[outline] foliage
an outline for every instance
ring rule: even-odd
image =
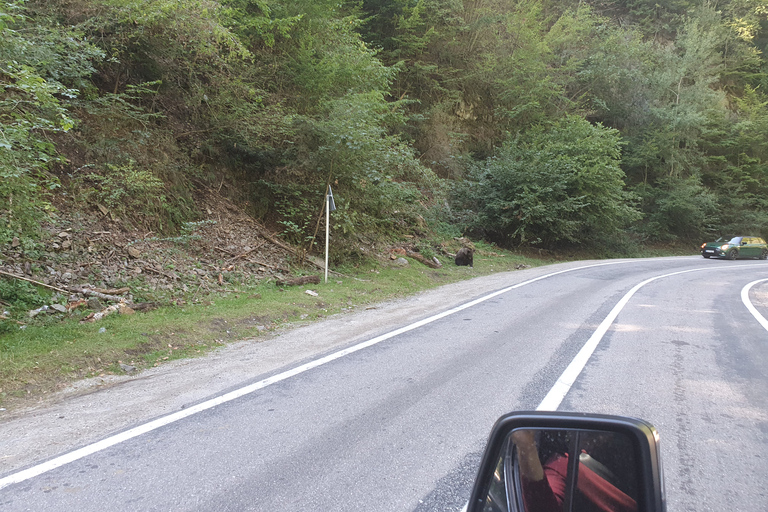
[[[107,164],[97,172],[86,168],[76,175],[74,180],[76,189],[83,190],[79,199],[106,209],[116,218],[124,218],[129,222],[141,219],[143,224],[162,230],[167,227],[162,224],[169,216],[170,205],[165,191],[166,185],[149,169],[137,168],[136,162],[130,161],[122,165]]]
[[[719,224],[721,232],[749,232],[768,236],[768,119],[768,98],[757,89],[747,86],[742,97],[736,99],[736,111],[731,122],[722,122],[708,133],[704,141],[708,154],[701,178],[708,188],[716,192],[719,214]]]
[[[254,48],[261,44],[270,48],[274,47],[277,41],[291,38],[291,33],[295,26],[304,16],[300,14],[286,18],[275,18],[272,14],[272,9],[267,1],[261,0],[223,0],[221,4],[225,6],[224,16],[229,19],[225,23],[234,29],[242,41],[249,42],[248,46]]]
[[[12,311],[18,312],[30,310],[45,304],[47,298],[40,294],[38,288],[27,282],[15,279],[4,277],[0,277],[0,302],[12,305]]]
[[[18,324],[9,318],[21,315],[46,303],[46,298],[39,293],[39,289],[27,282],[2,276],[0,276],[0,304],[3,308],[0,312],[0,318],[0,336],[14,331],[18,331]],[[7,305],[8,311],[4,311]]]
[[[554,67],[553,56],[547,40],[549,21],[540,0],[509,1],[487,0],[471,2],[420,0],[415,2],[363,2],[363,8],[370,17],[369,25],[374,31],[369,37],[384,44],[382,59],[391,66],[399,63],[400,72],[393,86],[393,94],[400,98],[408,95],[418,100],[422,115],[429,117],[414,126],[416,147],[442,166],[450,168],[449,158],[459,156],[465,152],[491,154],[494,146],[504,140],[506,131],[516,132],[538,122],[555,113],[564,98],[558,80],[548,71]],[[394,27],[383,20],[389,12],[395,15]],[[444,132],[452,135],[436,138],[433,132]]]
[[[756,197],[742,192],[747,176],[754,176],[753,159],[740,157],[739,119],[728,105],[740,105],[742,101],[732,87],[745,76],[745,69],[754,69],[755,55],[748,40],[754,29],[755,12],[733,2],[718,10],[706,4],[694,6],[681,1],[663,12],[655,5],[657,20],[664,19],[667,24],[654,34],[653,40],[644,40],[640,29],[624,33],[613,28],[605,49],[586,61],[587,66],[579,78],[590,90],[590,100],[596,112],[595,118],[622,130],[626,143],[623,162],[628,184],[635,187],[642,198],[641,207],[646,214],[644,223],[635,227],[645,237],[653,239],[696,239],[729,226],[760,225],[761,210]],[[650,11],[642,11],[643,2],[632,2],[634,15],[650,16]],[[742,93],[751,94],[747,84]],[[739,16],[739,22],[727,16]]]
[[[589,123],[577,117],[568,117],[562,121],[507,143],[496,156],[476,166],[471,174],[468,186],[460,187],[455,197],[471,212],[469,231],[481,233],[502,244],[542,244],[549,247],[561,242],[589,245],[616,233],[640,217],[631,203],[633,197],[623,190],[623,173],[620,168],[620,138],[617,131]]]
[[[192,189],[216,184],[297,245],[314,237],[326,184],[332,183],[339,209],[333,213],[332,235],[346,251],[337,258],[354,258],[363,247],[406,234],[458,234],[465,230],[503,243],[593,246],[610,239],[629,251],[632,238],[666,240],[695,238],[724,230],[768,231],[768,128],[763,91],[768,84],[765,48],[766,11],[764,3],[745,0],[698,1],[452,0],[4,0],[0,10],[0,246],[19,236],[27,248],[60,187],[89,207],[96,203],[125,219],[175,233],[196,216]],[[448,183],[455,192],[451,205],[443,201]]]
[[[320,27],[306,26],[305,30],[313,32],[322,28],[322,33],[303,34],[302,44],[298,46],[288,62],[287,71],[294,86],[298,88],[294,101],[298,110],[302,112],[312,112],[330,98],[335,98],[348,94],[358,94],[385,90],[392,76],[392,71],[383,66],[375,57],[375,52],[367,47],[353,30],[355,22],[353,18],[344,18],[337,20],[331,20]]]
[[[355,247],[361,238],[371,241],[393,235],[415,224],[426,200],[424,193],[439,194],[439,184],[431,171],[418,163],[411,149],[396,137],[386,134],[386,128],[393,118],[392,106],[386,103],[379,92],[357,94],[353,93],[339,99],[327,101],[324,119],[303,118],[298,129],[299,136],[297,148],[301,158],[296,161],[297,170],[313,170],[304,174],[306,187],[313,187],[315,202],[301,204],[298,197],[294,197],[293,208],[301,212],[301,220],[292,219],[292,227],[303,232],[304,237],[311,237],[315,219],[321,205],[326,183],[332,183],[337,210],[333,215],[333,229],[344,246]],[[287,203],[281,202],[283,211],[288,211]]]
[[[315,226],[319,224],[317,216],[323,201],[322,197],[317,192],[322,194],[322,190],[311,190],[306,186],[300,187],[273,183],[262,180],[257,185],[270,191],[272,197],[275,210],[279,217],[278,224],[282,226],[283,230],[281,234],[288,241],[299,246],[305,245],[307,241],[311,240]]]
[[[664,179],[655,187],[639,186],[636,190],[643,202],[644,210],[651,212],[642,226],[638,229],[646,239],[654,241],[664,241],[677,239],[694,240],[705,239],[712,236],[718,223],[718,208],[716,195],[703,187],[697,177],[682,178],[673,176]]]
[[[8,64],[0,76],[0,84],[3,88],[0,104],[0,199],[0,243],[7,243],[15,234],[33,235],[41,219],[45,217],[47,204],[40,199],[43,192],[56,186],[56,181],[44,173],[47,166],[56,156],[54,145],[44,137],[44,132],[70,129],[71,123],[54,95],[59,89],[46,81],[29,68],[15,68]]]
[[[41,23],[34,25],[24,14],[24,1],[0,2],[0,115],[0,245],[9,242],[13,236],[34,237],[41,220],[45,218],[50,206],[44,198],[47,192],[59,186],[57,180],[46,172],[59,157],[50,136],[58,132],[66,132],[74,126],[74,121],[66,106],[66,100],[73,98],[78,92],[64,83],[79,83],[92,71],[91,60],[99,58],[99,52],[80,40],[78,33],[66,31]]]

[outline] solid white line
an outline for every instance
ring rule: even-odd
[[[656,280],[681,274],[703,270],[712,270],[716,267],[701,267],[703,268],[692,269],[670,273],[645,280],[634,287],[618,302],[581,349],[539,405],[536,410],[541,411],[556,411],[600,342],[615,319],[631,298],[638,290],[647,284]],[[768,331],[768,323],[750,304],[746,306]],[[744,301],[745,293],[748,293],[748,288],[759,281],[755,281],[742,290],[742,299],[746,305],[748,301]],[[747,268],[755,265],[738,267]]]
[[[749,290],[756,284],[762,282],[768,281],[768,279],[760,279],[752,282],[748,284],[742,289],[741,293],[741,297],[742,301],[748,310],[753,316],[762,326],[766,330],[768,331],[768,321],[764,316],[760,314],[754,306],[749,299]]]
[[[284,372],[193,406],[146,423],[29,468],[0,479],[0,489],[12,484],[19,483],[113,446],[198,413],[249,394],[351,354],[469,308],[507,292],[547,278],[569,272],[603,266],[634,262],[631,260],[622,260],[577,267],[548,274],[508,287],[454,308],[334,353]]]

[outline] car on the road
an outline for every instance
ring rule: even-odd
[[[716,257],[733,260],[739,258],[751,258],[768,259],[768,245],[763,238],[752,236],[736,236],[731,238],[720,238],[714,242],[708,242],[701,245],[701,253],[704,258]]]

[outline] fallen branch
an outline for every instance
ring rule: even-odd
[[[99,312],[93,313],[85,318],[81,320],[81,323],[98,321],[104,317],[121,310],[121,306],[126,307],[124,304],[119,304],[115,305],[109,306],[108,307]]]
[[[155,269],[151,267],[143,267],[143,270],[153,272],[157,274],[161,275],[173,280],[177,280],[178,278]]]
[[[241,254],[234,256],[233,254],[233,258],[230,259],[230,261],[233,261],[243,257],[257,250],[263,246],[266,242],[267,241],[265,241],[253,248]]]
[[[269,264],[265,262],[258,260],[254,259],[250,261],[252,261],[260,265],[282,271],[286,272],[290,272],[290,269],[285,268],[278,266]]]
[[[76,293],[93,296],[105,300],[116,302],[124,302],[127,300],[123,297],[85,288],[73,287],[59,288],[24,277],[0,271],[0,275],[6,276],[29,282],[33,284],[57,291],[65,294]],[[131,290],[128,287],[115,290],[104,290],[116,293],[126,293]]]
[[[79,300],[69,302],[66,306],[67,311],[70,312],[80,307],[87,306],[88,302],[83,299],[77,299]]]
[[[203,282],[201,282],[197,289],[193,295],[193,296],[190,302],[193,302],[196,298],[197,294],[202,286],[203,284]]]
[[[269,241],[273,244],[287,251],[295,256],[298,256],[297,250],[273,237],[264,229],[260,225],[256,224],[259,235],[263,237]]]
[[[0,320],[7,320],[13,322],[14,322],[19,325],[25,325],[24,323],[17,320],[15,320],[11,319],[6,316],[2,315],[0,315]]]
[[[93,291],[105,294],[114,295],[121,295],[129,292],[131,288],[125,287],[124,288],[116,289],[109,289],[93,288]]]
[[[97,321],[111,314],[118,312],[121,314],[133,314],[137,311],[146,311],[156,307],[154,303],[143,303],[133,304],[122,302],[106,307],[101,311],[92,313],[80,321],[81,323]]]
[[[233,257],[237,257],[237,255],[236,254],[224,249],[219,247],[215,247],[215,249],[225,253],[228,254]]]
[[[125,298],[119,296],[101,293],[87,288],[68,287],[69,292],[81,293],[81,294],[93,296],[100,299],[107,300],[115,302],[126,302]]]
[[[69,293],[68,290],[63,289],[59,288],[24,277],[2,271],[0,271],[0,275],[2,275],[13,278],[29,282],[33,284],[47,288],[56,291],[64,293]]]
[[[437,269],[438,268],[442,268],[442,265],[426,258],[419,253],[412,251],[408,250],[406,253],[407,256],[417,260],[418,261],[431,268]]]
[[[148,311],[157,307],[155,303],[151,302],[145,302],[141,303],[129,303],[130,308],[136,311]]]

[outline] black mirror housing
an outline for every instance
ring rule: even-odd
[[[636,480],[633,493],[637,512],[665,512],[666,508],[658,433],[653,426],[642,420],[625,417],[582,413],[548,412],[513,412],[498,419],[492,430],[484,453],[466,512],[484,512],[490,510],[506,512],[526,512],[526,508],[540,510],[529,505],[523,505],[521,499],[501,499],[502,504],[490,504],[492,483],[499,482],[499,469],[504,465],[511,474],[519,470],[516,461],[515,466],[501,464],[504,459],[510,459],[509,454],[516,455],[517,448],[512,441],[514,432],[552,432],[574,434],[576,438],[598,435],[613,435],[621,438],[631,451],[631,462]],[[566,498],[565,503],[557,509],[569,512],[579,512],[579,505]],[[576,465],[574,473],[578,476],[581,463],[579,457],[571,458],[580,462],[569,466],[569,475]],[[519,483],[515,492],[509,492],[508,496],[521,494]],[[506,487],[515,487],[506,476],[504,480]],[[575,475],[572,481],[572,488],[576,488]],[[586,479],[589,469],[582,469]]]

